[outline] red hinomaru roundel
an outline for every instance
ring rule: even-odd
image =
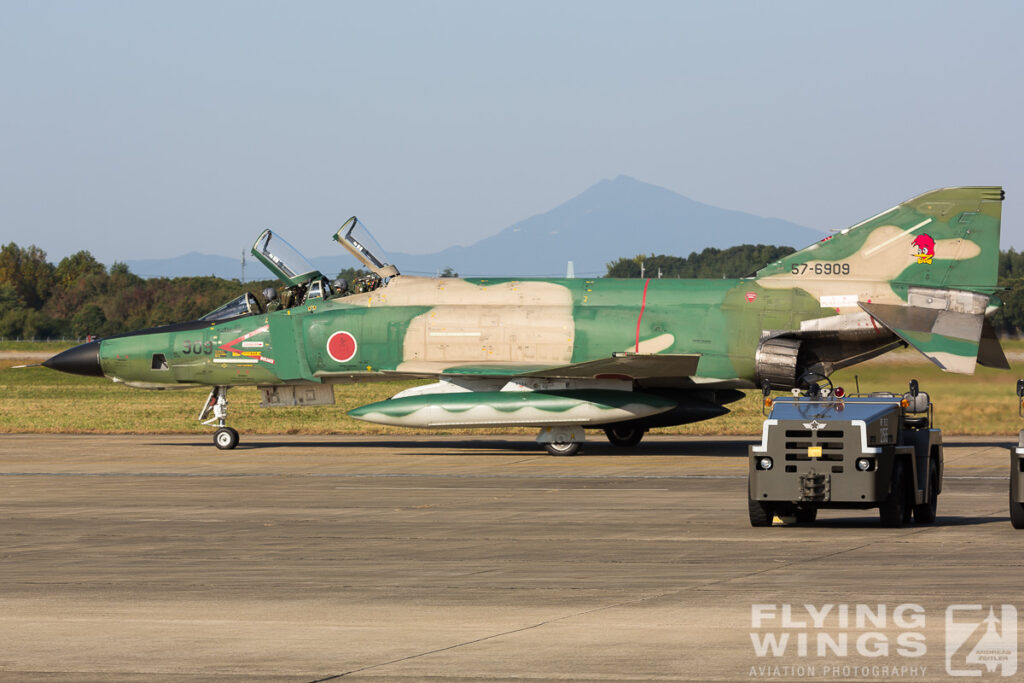
[[[346,331],[339,331],[332,334],[329,338],[326,345],[327,351],[330,357],[337,362],[342,363],[348,362],[355,356],[357,348],[357,344],[356,340],[352,334]]]

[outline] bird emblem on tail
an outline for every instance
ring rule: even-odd
[[[935,253],[935,239],[926,233],[922,233],[916,237],[912,242],[912,246],[917,249],[915,255],[919,264],[931,264]]]

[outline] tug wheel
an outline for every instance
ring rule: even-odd
[[[916,523],[933,523],[937,517],[938,475],[938,471],[934,459],[929,462],[928,475],[928,481],[929,493],[927,501],[919,505],[915,505],[913,509],[913,515]]]
[[[898,459],[893,465],[889,495],[882,503],[879,508],[880,522],[883,527],[896,528],[900,527],[904,524],[909,513],[903,461]]]
[[[234,449],[239,442],[239,434],[235,429],[228,427],[222,427],[217,430],[214,435],[214,442],[217,448],[223,450],[227,450]]]
[[[1024,529],[1024,503],[1018,502],[1015,498],[1014,493],[1011,486],[1009,501],[1010,513],[1010,518],[1013,528],[1018,529]]]
[[[748,497],[748,510],[751,527],[771,527],[774,517],[774,506],[772,503],[753,500]]]

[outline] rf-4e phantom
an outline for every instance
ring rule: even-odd
[[[274,232],[264,230],[251,250],[284,284],[280,298],[272,290],[269,304],[249,292],[201,319],[92,341],[59,354],[43,363],[56,370],[107,377],[137,388],[211,387],[199,419],[218,427],[214,441],[219,448],[234,448],[239,434],[226,425],[228,387],[260,387],[265,405],[332,404],[335,386],[364,381],[433,378],[435,382],[349,412],[354,417],[371,422],[420,428],[537,426],[539,439],[553,455],[576,453],[587,429],[601,429],[615,445],[634,446],[648,429],[705,420],[728,412],[726,405],[742,397],[741,389],[798,387],[898,347],[911,345],[944,370],[971,374],[977,364],[1006,368],[1007,362],[986,316],[996,290],[1002,191],[1000,187],[955,187],[927,192],[764,267],[750,278],[714,280],[431,278],[400,275],[355,217],[344,224],[334,238],[373,273],[348,289],[332,284]]]

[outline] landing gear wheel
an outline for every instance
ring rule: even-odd
[[[223,450],[227,450],[234,449],[239,442],[239,434],[235,429],[228,427],[222,427],[217,430],[214,435],[214,442],[217,448]]]
[[[797,524],[808,524],[812,523],[816,520],[818,509],[812,507],[810,508],[797,508],[794,514]]]
[[[603,430],[611,444],[618,447],[633,447],[640,443],[644,435],[646,430],[634,427],[610,427]]]
[[[545,448],[550,455],[557,456],[574,456],[580,451],[582,444],[579,442],[549,442],[544,444]]]
[[[937,514],[938,478],[938,473],[937,466],[934,460],[929,462],[928,475],[929,496],[926,502],[918,505],[916,503],[913,508],[913,515],[915,523],[934,523]]]
[[[1016,501],[1011,487],[1009,502],[1010,510],[1010,518],[1013,528],[1018,529],[1024,529],[1024,504]]]
[[[751,527],[768,527],[772,525],[774,518],[774,506],[770,503],[756,500],[752,500],[748,498],[748,510]]]
[[[902,460],[897,460],[893,466],[890,492],[888,496],[879,507],[880,520],[882,527],[898,528],[903,525],[910,513],[907,502],[904,468]]]

